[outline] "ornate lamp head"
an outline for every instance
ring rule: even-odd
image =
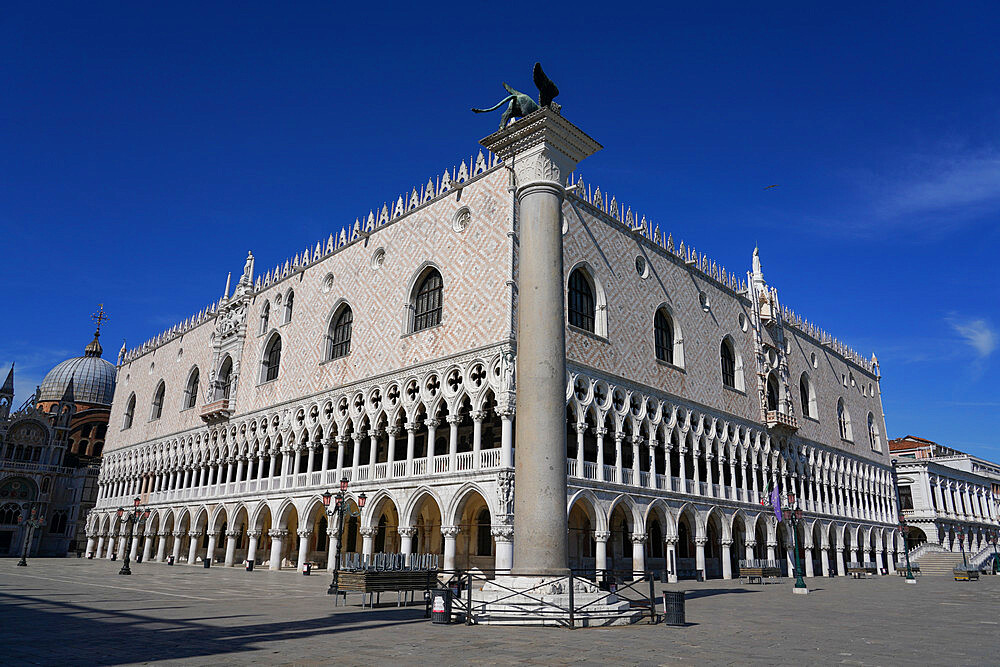
[[[333,494],[332,495],[328,489],[322,495],[322,501],[325,508],[329,507]]]
[[[363,492],[357,497],[357,502],[359,509],[364,507],[366,502],[366,496]]]

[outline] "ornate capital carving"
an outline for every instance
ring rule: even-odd
[[[268,533],[272,539],[281,539],[285,537],[290,533],[286,530],[275,529],[271,529]]]
[[[611,535],[610,531],[594,531],[594,537],[595,541],[602,542],[607,542]]]
[[[359,531],[363,537],[367,538],[371,538],[375,537],[378,531],[378,527],[364,527]]]
[[[308,538],[313,534],[313,530],[309,529],[301,529],[296,532],[300,538]]]
[[[415,527],[398,527],[397,531],[401,537],[411,538],[415,536],[417,531]]]
[[[460,532],[460,526],[442,526],[440,530],[443,537],[448,538],[455,538]]]
[[[449,415],[445,418],[449,425],[453,425],[456,426],[460,424],[463,418],[462,415]]]
[[[485,417],[487,413],[481,410],[476,410],[469,413],[474,421],[481,422]]]
[[[246,533],[249,538],[260,538],[262,534],[263,530],[248,530]]]
[[[631,533],[631,539],[634,544],[644,544],[648,539],[648,535],[644,533]]]
[[[238,538],[241,534],[239,530],[229,530],[224,534],[229,538],[234,538],[232,539]]]
[[[509,525],[494,525],[491,529],[491,534],[497,542],[512,542],[513,538],[513,526]]]

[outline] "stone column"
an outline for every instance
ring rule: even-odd
[[[642,438],[638,435],[633,435],[632,440],[632,471],[633,477],[632,484],[635,486],[641,486],[640,446]]]
[[[215,560],[215,554],[217,543],[217,533],[213,531],[213,532],[209,534],[208,543],[205,558],[207,559],[211,559],[214,564]]]
[[[198,541],[200,537],[200,533],[196,531],[190,531],[188,534],[189,540],[187,564],[190,565],[194,565],[196,561],[198,545]]]
[[[449,425],[449,466],[448,470],[453,473],[457,471],[458,427],[462,420],[462,416],[459,414],[447,416],[447,421]]]
[[[409,563],[410,557],[412,554],[412,542],[413,538],[416,533],[416,528],[412,527],[399,527],[397,530],[401,538],[400,552],[404,557],[404,562]]]
[[[179,560],[180,552],[182,544],[182,540],[185,534],[184,532],[180,531],[175,531],[173,534],[174,539],[173,542],[172,554],[174,562],[177,563]]]
[[[657,489],[656,458],[656,446],[657,442],[654,434],[648,441],[648,465],[649,469],[648,484],[648,488],[653,489]]]
[[[373,427],[369,433],[369,441],[368,480],[375,480],[375,466],[377,462],[378,446],[378,437],[379,433],[377,429]]]
[[[703,577],[707,578],[705,546],[707,543],[707,538],[703,537],[695,538],[696,552],[696,569],[700,571]]]
[[[599,426],[595,428],[595,432],[597,444],[597,459],[596,464],[597,474],[596,478],[600,481],[606,481],[604,467],[604,437],[608,429]]]
[[[227,539],[226,542],[226,547],[224,565],[226,567],[231,567],[234,565],[236,541],[240,534],[238,530],[230,530],[225,533]]]
[[[141,534],[136,533],[132,535],[131,543],[129,553],[129,558],[134,561],[136,558],[141,538]]]
[[[748,539],[745,544],[745,560],[750,561],[755,559],[754,553],[754,549],[756,545],[756,540]]]
[[[623,460],[622,445],[624,438],[624,434],[619,431],[614,434],[615,452],[615,461],[614,465],[615,471],[615,477],[614,481],[620,484],[624,483],[623,466]]]
[[[512,418],[514,414],[514,409],[509,407],[498,410],[501,420],[501,458],[500,467],[507,468],[513,467],[513,437]]]
[[[645,544],[648,538],[648,534],[638,533],[631,533],[632,545],[632,565],[633,577],[637,579],[645,575]]]
[[[448,571],[455,570],[455,561],[457,537],[460,531],[459,526],[442,526],[441,531],[444,541],[444,549],[443,570]]]
[[[594,535],[595,543],[595,567],[598,579],[603,580],[605,577],[603,571],[607,569],[607,543],[611,534],[609,531],[595,531]]]
[[[123,525],[117,541],[118,546],[117,549],[117,559],[124,559],[126,548],[129,546],[126,537],[126,529],[124,525]]]
[[[336,478],[335,483],[339,484],[340,480],[343,476],[344,452],[345,446],[349,439],[349,437],[345,435],[341,435],[336,438],[337,444],[336,471]]]
[[[269,536],[272,538],[269,565],[269,570],[280,570],[284,536],[288,534],[287,530],[270,529]]]
[[[360,529],[360,533],[363,539],[362,546],[362,555],[370,558],[374,551],[374,538],[377,533],[377,527],[366,527]],[[442,531],[445,529],[442,526]]]
[[[100,558],[103,553],[106,535],[102,533],[98,535],[96,550],[91,551],[94,553],[96,558]]]
[[[309,443],[308,445],[307,468],[306,472],[311,475],[315,470],[315,443]],[[311,481],[307,481],[307,483],[311,484]]]
[[[96,544],[96,538],[92,535],[88,536],[86,548],[86,555],[89,559],[90,554],[94,552],[95,542]]]
[[[313,531],[309,529],[301,529],[297,531],[299,539],[298,547],[297,570],[301,571],[308,558],[309,539],[313,533]]]
[[[470,414],[473,420],[473,469],[477,470],[481,468],[482,428],[482,422],[486,414],[484,411],[474,411]]]
[[[721,549],[722,573],[723,579],[732,579],[733,575],[732,571],[731,550],[732,540],[721,540]]]
[[[814,577],[814,568],[812,556],[813,556],[813,546],[807,546],[803,548],[804,554],[804,560],[805,576],[810,578]]]
[[[248,530],[247,532],[248,540],[247,561],[256,561],[256,552],[258,547],[259,539],[262,534],[262,530]]]
[[[353,436],[352,468],[352,474],[351,479],[356,482],[358,479],[358,469],[360,462],[361,442],[364,434],[356,431]]]
[[[391,480],[394,476],[393,470],[395,461],[395,455],[396,439],[399,434],[399,427],[391,426],[387,428],[388,443],[387,441],[387,455],[386,478]]]
[[[565,396],[566,383],[564,283],[562,233],[562,209],[566,179],[579,162],[602,147],[548,106],[481,141],[482,145],[499,156],[513,171],[519,225],[518,320],[516,374],[516,403],[519,413],[516,425],[516,440],[521,453],[516,460],[514,569],[533,574],[565,574],[568,568],[566,494]]]
[[[576,441],[576,450],[575,454],[576,468],[576,476],[579,478],[585,478],[584,469],[585,460],[584,453],[584,438],[587,427],[586,423],[575,422],[574,426],[577,436]]]
[[[404,427],[407,432],[407,438],[406,461],[404,475],[413,475],[413,464],[415,452],[415,433],[417,426],[411,422],[405,422]]]
[[[171,533],[162,532],[158,534],[159,539],[157,546],[157,550],[155,558],[155,562],[163,562],[165,558],[165,553],[167,542],[167,538]]]
[[[822,546],[820,550],[821,562],[821,566],[822,570],[819,576],[828,576],[830,568],[829,555],[829,544]]]
[[[153,543],[155,538],[155,534],[150,534],[145,536],[145,539],[143,545],[142,557],[142,561],[149,562],[151,556]]]
[[[776,552],[777,542],[769,540],[766,545],[767,549],[767,560],[772,561],[776,560]]]
[[[505,524],[495,525],[490,530],[496,544],[495,569],[501,572],[505,571],[509,572],[513,563],[513,527]]]
[[[846,571],[844,555],[844,546],[838,546],[836,550],[836,558],[837,568],[838,574],[842,576],[846,575]]]
[[[666,549],[666,559],[667,579],[668,583],[677,583],[676,548],[678,541],[678,537],[668,537],[665,539]]]
[[[426,474],[434,474],[434,458],[436,454],[435,450],[436,444],[436,430],[440,423],[437,419],[428,419],[424,421],[427,430],[426,465]]]
[[[333,531],[328,531],[328,552],[327,571],[331,573],[334,569],[335,561],[340,548],[340,544],[339,537]]]

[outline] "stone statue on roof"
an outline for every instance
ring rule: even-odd
[[[506,103],[510,102],[501,117],[500,130],[504,129],[511,119],[524,117],[544,107],[549,107],[558,112],[561,107],[552,100],[560,93],[555,85],[545,74],[541,67],[540,63],[536,62],[533,68],[533,80],[539,92],[539,99],[537,103],[528,95],[514,89],[506,83],[501,84],[510,94],[492,107],[485,109],[471,108],[474,113],[484,113],[493,111],[498,109]]]

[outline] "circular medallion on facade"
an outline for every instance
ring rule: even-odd
[[[709,298],[707,293],[703,291],[699,292],[699,302],[703,310],[707,313],[710,309],[710,303]]]
[[[452,225],[454,231],[460,233],[465,231],[471,222],[471,213],[468,207],[461,207],[455,214]]]
[[[818,368],[818,361],[817,356],[814,351],[812,354],[811,352],[810,360],[814,368]]]
[[[739,326],[741,330],[745,332],[748,331],[749,326],[748,323],[748,319],[744,313],[740,313],[738,317]]]
[[[332,290],[334,283],[334,277],[332,273],[328,273],[323,280],[321,289],[324,294],[328,293]]]
[[[385,259],[385,252],[384,248],[378,248],[373,254],[370,261],[370,265],[373,270],[379,270],[383,266]]]

